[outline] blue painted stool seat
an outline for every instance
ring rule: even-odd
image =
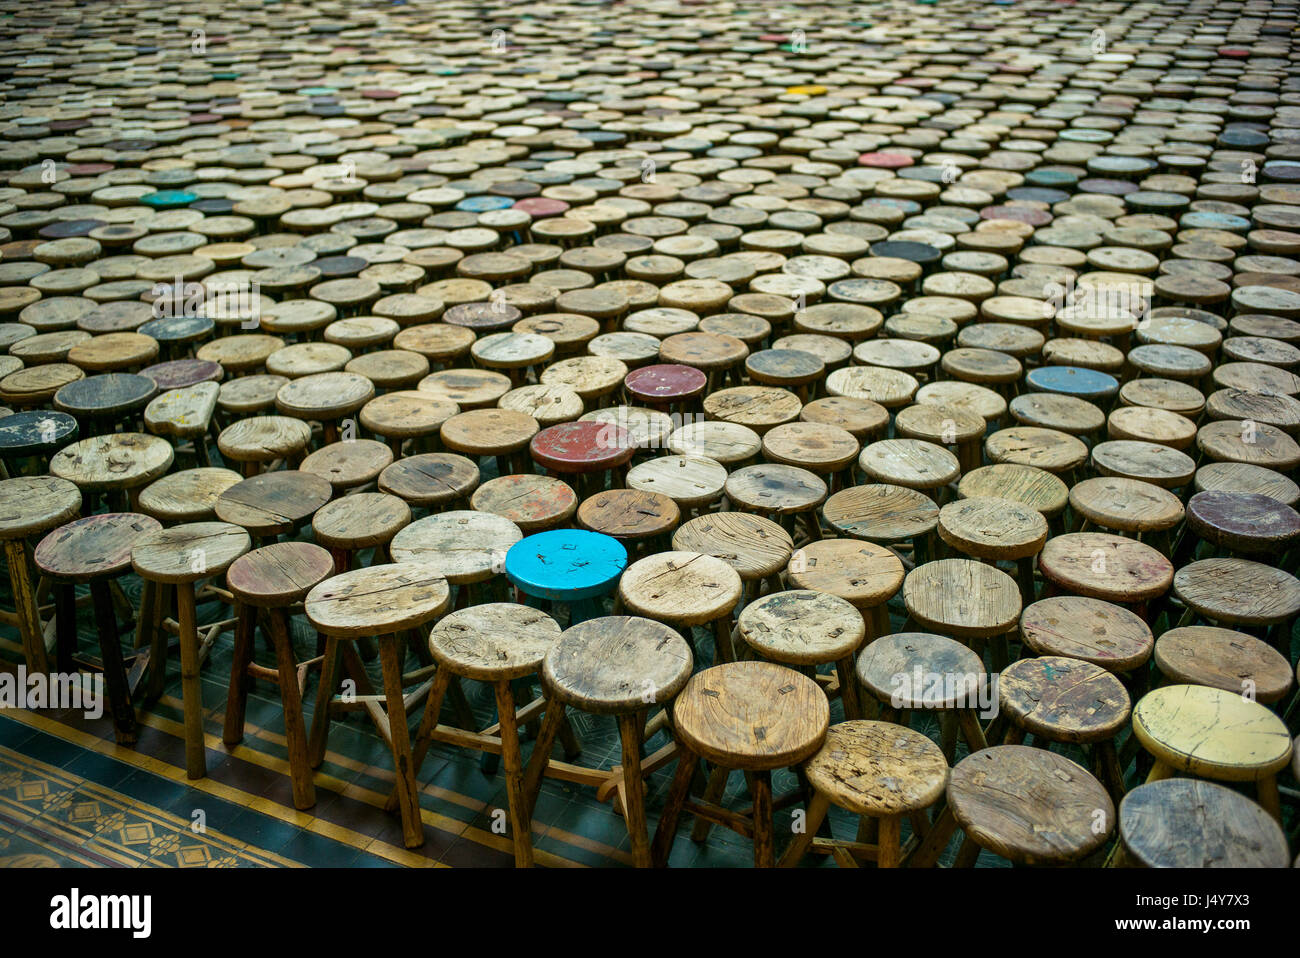
[[[1091,400],[1105,399],[1114,396],[1118,390],[1119,384],[1116,378],[1106,373],[1081,367],[1063,366],[1045,366],[1030,371],[1026,376],[1026,383],[1032,391],[1056,393]]]
[[[544,532],[526,537],[513,545],[505,556],[505,572],[510,582],[527,595],[556,601],[571,602],[603,596],[614,589],[627,563],[627,551],[619,541],[609,536],[583,530],[564,529]]]

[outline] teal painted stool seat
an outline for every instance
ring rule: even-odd
[[[1082,367],[1064,366],[1044,366],[1030,371],[1025,378],[1029,391],[1052,393],[1071,396],[1095,403],[1108,402],[1118,393],[1119,383],[1116,378],[1106,373]]]
[[[533,598],[570,604],[571,624],[596,616],[594,600],[613,591],[627,563],[627,552],[623,544],[613,537],[583,530],[562,529],[544,532],[523,538],[509,549],[505,558],[505,572],[510,582],[524,594]]]

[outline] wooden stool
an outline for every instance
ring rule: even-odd
[[[110,582],[131,567],[131,551],[136,544],[162,529],[157,520],[135,513],[106,513],[70,522],[49,532],[34,549],[35,568],[54,582],[58,673],[74,673],[77,642],[75,584],[89,583],[101,653],[101,664],[114,722],[115,741],[123,745],[135,744],[137,734],[136,718],[131,700],[131,690],[143,672],[148,655],[137,656],[128,677],[123,657]]]
[[[539,380],[543,385],[568,387],[579,394],[589,410],[610,404],[606,401],[613,395],[628,375],[629,367],[619,359],[600,356],[583,356],[558,361],[551,364],[541,373]]]
[[[471,346],[470,353],[477,364],[488,369],[503,372],[510,377],[513,384],[517,386],[526,383],[530,369],[540,370],[555,354],[555,345],[552,340],[540,334],[525,332],[500,332],[483,336]]]
[[[864,688],[881,706],[880,717],[906,726],[915,710],[938,711],[941,729],[941,751],[946,763],[951,763],[955,754],[958,731],[972,753],[988,746],[979,715],[991,718],[996,709],[995,693],[981,658],[960,642],[930,633],[911,632],[880,636],[861,650],[856,665],[856,676]]]
[[[1129,440],[1151,442],[1182,450],[1191,446],[1196,437],[1197,431],[1195,423],[1181,414],[1166,410],[1136,406],[1123,406],[1113,410],[1107,419],[1107,435],[1110,440]]]
[[[14,477],[0,481],[0,537],[3,541],[8,575],[14,601],[14,611],[0,610],[0,621],[17,628],[20,633],[27,670],[30,674],[49,673],[45,637],[45,624],[42,619],[28,552],[32,538],[76,519],[81,509],[81,495],[76,486],[69,481],[50,476]]]
[[[414,390],[398,390],[373,398],[362,407],[359,416],[361,426],[386,441],[396,458],[401,456],[403,443],[407,440],[414,440],[416,445],[422,440],[438,437],[442,424],[459,412],[459,407],[454,403]]]
[[[464,510],[442,512],[416,520],[396,533],[388,548],[394,562],[421,564],[428,572],[435,572],[445,578],[448,585],[458,586],[456,607],[472,603],[475,584],[487,582],[505,569],[505,558],[510,549],[522,539],[522,531],[509,519],[489,513]]]
[[[241,481],[241,476],[232,470],[212,467],[204,467],[175,472],[158,479],[140,491],[137,502],[141,511],[165,524],[208,521],[214,518],[216,501],[227,488]]]
[[[1152,630],[1143,619],[1124,607],[1097,599],[1075,596],[1058,596],[1043,599],[1026,607],[1020,618],[1020,633],[1027,649],[1040,656],[1064,657],[1089,662],[1119,675],[1144,669],[1152,654],[1153,646]],[[1145,692],[1145,677],[1136,688]]]
[[[686,456],[697,456],[715,460],[729,469],[752,461],[761,449],[761,438],[754,430],[739,424],[709,420],[688,423],[674,430],[667,439],[667,448],[674,454]]]
[[[777,523],[756,515],[733,512],[720,512],[700,516],[681,525],[673,534],[672,548],[677,551],[699,553],[717,558],[730,565],[740,576],[743,584],[742,605],[747,597],[755,597],[765,582],[772,593],[781,591],[780,573],[786,566],[793,551],[792,537]]]
[[[246,416],[274,411],[274,401],[280,387],[289,381],[286,377],[267,375],[251,375],[240,378],[228,380],[219,387],[218,402],[219,418]]]
[[[683,809],[709,824],[720,824],[753,838],[755,867],[775,867],[775,839],[772,817],[775,804],[771,787],[771,770],[797,766],[818,752],[826,738],[829,721],[829,703],[816,682],[779,664],[757,661],[718,664],[691,677],[674,702],[672,712],[674,733],[679,749],[678,766],[656,831],[652,853],[655,865],[665,866]],[[733,769],[747,772],[753,807],[747,812],[731,812],[716,804],[725,789],[726,779]],[[701,758],[715,765],[704,800],[691,800],[688,795]]]
[[[1209,463],[1200,467],[1195,474],[1194,489],[1198,492],[1212,490],[1263,494],[1294,508],[1300,500],[1300,486],[1280,473],[1268,468],[1241,463]],[[0,431],[4,422],[0,421]]]
[[[1076,397],[1050,393],[1025,393],[1012,399],[1008,406],[1009,412],[1019,425],[1046,429],[1079,437],[1091,442],[1106,423],[1106,415],[1096,405]]]
[[[1258,557],[1274,556],[1281,560],[1300,540],[1300,516],[1295,509],[1268,496],[1256,493],[1213,490],[1196,493],[1188,500],[1186,510],[1187,524],[1177,556],[1179,562],[1187,562],[1195,555],[1197,539],[1212,545],[1224,553]]]
[[[282,416],[254,416],[233,423],[222,430],[218,437],[218,448],[224,460],[240,464],[246,477],[254,476],[264,467],[268,468],[274,463],[280,461],[295,465],[304,457],[311,438],[311,429],[305,421]]]
[[[429,747],[435,741],[501,755],[504,761],[511,834],[517,867],[532,867],[531,807],[525,789],[525,772],[519,737],[519,719],[512,683],[534,675],[562,636],[560,626],[545,613],[513,604],[497,603],[477,606],[449,614],[429,634],[429,650],[438,667],[413,748],[412,771],[417,779]],[[490,683],[494,690],[498,715],[497,735],[441,725],[439,713],[453,676]]]
[[[512,388],[511,380],[503,374],[484,370],[447,369],[432,373],[420,381],[417,387],[418,391],[448,402],[455,403],[462,411],[491,407]]]
[[[445,420],[439,433],[444,447],[477,460],[486,457],[496,457],[500,474],[526,472],[527,462],[523,454],[540,429],[538,421],[527,413],[498,408],[474,410],[457,414]]]
[[[1197,615],[1213,623],[1260,628],[1274,627],[1273,643],[1276,647],[1287,648],[1291,632],[1290,623],[1300,611],[1300,581],[1285,571],[1262,563],[1236,558],[1224,557],[1200,560],[1180,568],[1172,578],[1174,596],[1186,606],[1187,613],[1179,625],[1191,624],[1192,616]]]
[[[1147,781],[1155,782],[1181,772],[1197,777],[1238,782],[1254,781],[1259,804],[1275,819],[1281,823],[1281,809],[1275,774],[1286,767],[1292,756],[1292,741],[1284,723],[1265,707],[1234,692],[1197,685],[1170,685],[1149,692],[1133,708],[1133,731],[1140,743],[1156,760]]]
[[[947,789],[948,807],[914,857],[913,868],[933,864],[957,826],[964,830],[965,838],[954,864],[959,867],[973,865],[981,847],[1019,865],[1062,866],[1082,860],[1104,845],[1115,827],[1115,807],[1102,785],[1080,765],[1051,751],[1018,745],[999,745],[973,753],[952,769]]]
[[[1262,807],[1230,789],[1210,782],[1192,779],[1165,779],[1138,786],[1126,795],[1119,807],[1119,832],[1125,864],[1153,868],[1288,868],[1291,859],[1284,831]]]
[[[165,439],[140,433],[122,432],[79,440],[65,447],[50,459],[51,475],[73,482],[82,492],[86,512],[93,512],[101,495],[134,503],[138,489],[165,474],[174,462],[173,448]]]
[[[419,848],[424,841],[403,685],[402,665],[398,650],[398,634],[417,630],[437,620],[448,608],[450,594],[446,580],[419,562],[400,562],[351,571],[322,581],[307,594],[304,606],[309,622],[326,637],[319,691],[308,750],[312,766],[317,768],[325,756],[331,703],[340,683],[339,669],[340,645],[346,643],[345,656],[355,662],[355,651],[350,641],[365,636],[377,636],[383,675],[383,696],[386,714],[368,707],[367,711],[393,752],[396,781],[396,805],[401,814],[404,842],[407,848]]]
[[[801,404],[814,398],[816,382],[825,376],[826,367],[821,358],[811,353],[795,349],[779,349],[773,348],[752,353],[746,358],[745,367],[751,381],[763,386],[780,387],[793,391]]]
[[[1030,466],[1059,475],[1068,475],[1088,460],[1088,447],[1077,437],[1052,429],[1024,426],[1017,426],[997,431],[988,436],[985,442],[985,452],[993,463]]]
[[[630,371],[624,381],[624,387],[630,401],[641,403],[648,407],[668,412],[689,410],[704,392],[708,377],[699,369],[679,364],[655,364]]]
[[[870,400],[840,396],[818,399],[804,405],[800,412],[800,421],[837,426],[849,432],[861,443],[882,439],[890,421],[889,411],[883,406]]]
[[[910,619],[928,630],[968,642],[975,640],[993,640],[992,666],[998,671],[1011,661],[1007,645],[1007,633],[1014,629],[1021,612],[1020,589],[1013,578],[990,565],[968,559],[944,559],[918,566],[908,573],[903,583],[903,599]]]
[[[893,547],[911,540],[911,565],[923,563],[932,555],[931,541],[937,524],[939,508],[926,493],[890,484],[870,484],[843,489],[828,498],[823,506],[823,516],[828,526],[840,535]]]
[[[276,407],[281,414],[303,420],[319,421],[323,427],[323,437],[326,444],[339,441],[339,420],[355,415],[376,394],[372,382],[359,374],[343,372],[323,372],[294,379],[281,387],[276,397]]]
[[[1184,519],[1184,508],[1181,500],[1166,489],[1142,480],[1113,477],[1100,477],[1084,480],[1073,486],[1069,493],[1071,509],[1082,520],[1077,531],[1086,531],[1092,526],[1118,533],[1127,533],[1145,541],[1155,540],[1157,549],[1167,554],[1171,551],[1172,530]]]
[[[267,373],[285,376],[291,380],[317,375],[340,372],[352,356],[352,352],[343,346],[330,343],[303,342],[281,347],[265,358],[265,368]]]
[[[5,471],[6,477],[26,472],[35,475],[47,472],[46,462],[49,456],[77,438],[80,427],[74,418],[68,414],[41,410],[13,413],[0,419],[0,465]]]
[[[1042,549],[1048,537],[1048,522],[1037,510],[1012,500],[993,497],[970,497],[951,502],[940,510],[937,529],[940,538],[949,546],[964,555],[994,564],[1000,561],[1016,563],[1016,578],[1024,604],[1035,599],[1034,558]]]
[[[1190,456],[1166,446],[1132,440],[1112,440],[1093,446],[1091,457],[1092,468],[1101,476],[1124,478],[1143,481],[1167,489],[1177,489],[1186,486],[1195,473],[1196,463]]]
[[[502,476],[486,482],[473,493],[470,504],[473,510],[501,516],[514,523],[525,536],[567,525],[577,511],[577,496],[567,484],[557,479],[531,474]]]
[[[498,402],[499,408],[530,415],[541,428],[580,418],[583,414],[584,405],[581,397],[574,391],[566,387],[533,384],[519,387],[505,394]]]
[[[196,612],[195,582],[225,573],[232,563],[251,548],[250,536],[241,528],[223,522],[201,522],[173,526],[136,540],[131,552],[131,565],[144,581],[140,618],[150,617],[154,632],[150,660],[152,688],[161,691],[167,660],[167,630],[161,616],[174,593],[178,617],[176,633],[180,644],[187,777],[192,780],[206,776],[202,693],[199,670],[211,645],[224,624],[201,627],[205,634],[200,641]]]
[[[393,453],[388,446],[375,440],[353,438],[328,444],[306,456],[299,465],[299,471],[318,476],[329,482],[336,494],[342,494],[348,490],[364,486],[375,481],[382,472],[393,460]]]
[[[900,410],[895,419],[895,429],[898,437],[954,447],[962,474],[978,469],[982,463],[982,440],[986,430],[986,423],[983,417],[969,410],[939,405],[916,404]]]
[[[595,601],[613,591],[627,564],[627,550],[621,543],[611,537],[583,530],[559,529],[530,535],[516,543],[506,554],[505,571],[509,580],[520,592],[537,600],[568,603],[570,625],[600,615]]]
[[[1006,744],[1020,744],[1026,734],[1034,735],[1036,744],[1059,742],[1093,746],[1093,763],[1096,775],[1116,802],[1123,798],[1125,787],[1114,739],[1129,721],[1130,699],[1124,687],[1112,673],[1092,663],[1070,658],[1048,656],[1022,659],[1002,670],[998,687],[1001,711],[1010,721],[1005,740]]]
[[[243,527],[259,545],[283,535],[291,535],[332,497],[332,488],[327,481],[315,475],[291,470],[264,474],[246,479],[226,489],[217,499],[214,509],[217,519]]]
[[[796,534],[796,525],[802,518],[809,540],[814,542],[821,538],[821,530],[816,511],[827,496],[827,484],[813,472],[793,466],[780,464],[763,464],[737,469],[728,476],[724,487],[727,501],[737,510],[776,516],[793,538]]]
[[[635,448],[631,435],[619,425],[590,421],[578,421],[551,426],[536,433],[528,445],[534,461],[554,477],[574,477],[575,489],[583,499],[592,492],[606,488],[620,488],[623,484],[622,469],[632,458]]]
[[[809,851],[832,855],[840,865],[856,865],[859,858],[876,861],[878,868],[900,868],[906,856],[930,830],[925,811],[943,795],[948,778],[948,764],[939,748],[921,733],[889,723],[874,721],[848,721],[829,727],[822,749],[806,763],[803,770],[814,792],[803,827],[780,860],[780,867],[793,867]],[[833,841],[816,837],[831,804],[874,822],[877,835],[875,843]],[[905,816],[912,823],[913,835],[905,851],[901,838],[901,822]]]
[[[335,572],[348,572],[354,567],[356,553],[367,548],[376,548],[376,562],[386,561],[388,545],[394,536],[411,521],[411,509],[402,499],[386,493],[364,492],[339,498],[322,506],[312,517],[313,536],[318,544],[330,550]]]
[[[663,456],[647,460],[630,468],[627,474],[628,489],[661,494],[671,499],[684,514],[689,515],[697,511],[705,510],[721,497],[728,477],[726,468],[714,460],[699,456]]]
[[[842,700],[846,717],[856,719],[863,716],[853,671],[853,657],[864,642],[867,630],[861,614],[850,602],[833,595],[805,590],[793,590],[773,594],[749,603],[739,615],[735,633],[761,658],[791,667],[816,680],[819,665],[834,665],[836,692]]]
[[[663,363],[686,365],[704,372],[707,377],[707,392],[714,392],[725,380],[734,385],[739,385],[739,372],[750,351],[744,341],[733,336],[717,333],[696,331],[676,334],[662,340],[659,352],[659,360]]]
[[[479,485],[480,473],[477,464],[463,456],[445,453],[430,453],[403,458],[386,467],[377,479],[378,490],[403,498],[411,507],[432,509],[463,503]]]
[[[1300,445],[1282,430],[1262,422],[1252,424],[1253,428],[1242,422],[1225,420],[1202,425],[1197,434],[1197,448],[1205,457],[1217,462],[1237,462],[1260,466],[1286,473],[1300,467]]]
[[[138,425],[140,413],[157,393],[159,386],[150,377],[129,373],[109,373],[89,377],[69,383],[55,393],[52,402],[56,410],[76,417],[81,425],[81,434],[88,436],[101,432],[114,432],[118,424]]]
[[[1174,569],[1170,561],[1150,546],[1120,536],[1104,533],[1073,533],[1049,539],[1039,556],[1039,569],[1051,589],[1136,607],[1139,616],[1147,609],[1148,603],[1164,595],[1173,581]]]
[[[284,542],[258,548],[237,559],[226,572],[227,585],[236,600],[238,618],[231,669],[223,739],[228,748],[237,745],[244,736],[246,702],[253,677],[278,684],[282,701],[294,804],[299,810],[315,805],[315,794],[301,701],[305,664],[295,662],[289,608],[300,602],[315,587],[334,572],[330,554],[319,546],[298,542]],[[274,670],[254,664],[253,657],[255,634],[260,622],[275,647],[277,666]],[[327,696],[317,707],[321,714],[313,715],[313,728],[326,721]],[[322,665],[322,683],[328,680]]]
[[[277,336],[254,333],[221,337],[206,343],[196,351],[196,358],[217,363],[230,374],[237,375],[252,373],[263,369],[269,357],[285,346],[285,341]]]
[[[912,489],[925,493],[936,502],[942,501],[944,488],[959,478],[961,468],[957,457],[942,446],[916,439],[890,439],[872,443],[863,449],[858,460],[859,466],[868,479],[874,482]]]
[[[618,539],[635,552],[638,545],[650,549],[667,544],[668,536],[680,520],[681,512],[676,503],[666,495],[632,489],[617,489],[599,492],[583,501],[577,511],[577,522],[580,527]]]
[[[787,567],[787,579],[790,585],[803,589],[832,594],[848,601],[868,619],[871,638],[890,632],[886,604],[897,592],[904,578],[903,564],[890,549],[857,539],[825,539],[795,550]]]
[[[419,353],[397,349],[390,349],[368,353],[354,357],[344,367],[344,372],[359,375],[371,382],[376,389],[386,390],[401,389],[413,389],[430,371],[429,361]]]
[[[746,426],[761,436],[773,427],[796,421],[803,403],[796,394],[788,390],[770,386],[744,386],[720,390],[709,394],[703,401],[704,412],[711,418]]]
[[[663,761],[662,754],[643,764],[641,754],[646,711],[656,705],[667,707],[689,680],[694,662],[687,644],[666,625],[629,615],[594,618],[568,628],[545,656],[540,676],[546,700],[546,713],[523,784],[529,811],[535,806],[542,778],[547,772],[552,746],[564,720],[566,708],[617,718],[621,743],[621,767],[610,778],[617,777],[635,866],[650,867],[652,857],[644,804],[645,778],[650,765]]]
[[[851,482],[849,471],[861,448],[854,435],[839,427],[822,423],[792,422],[775,427],[763,435],[763,456],[770,462],[803,468],[825,478],[832,488],[837,489]]]
[[[1161,673],[1170,683],[1208,686],[1236,693],[1265,705],[1272,705],[1283,700],[1294,684],[1293,670],[1288,660],[1276,650],[1260,640],[1241,632],[1209,626],[1188,626],[1169,629],[1154,644],[1154,661]]]
[[[694,626],[700,626],[713,633],[716,656],[721,661],[734,661],[730,632],[732,612],[741,598],[742,583],[739,575],[731,565],[712,556],[689,552],[667,551],[646,557],[628,566],[619,581],[618,592],[619,605],[637,615],[667,624],[689,637]]]
[[[167,391],[153,399],[144,411],[145,427],[154,434],[174,437],[177,445],[186,439],[191,442],[195,458],[199,465],[205,467],[210,465],[207,440],[219,393],[219,387],[216,383],[206,382],[191,386]]]

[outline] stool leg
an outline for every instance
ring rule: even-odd
[[[513,695],[509,680],[494,683],[499,717],[502,760],[505,770],[507,793],[516,866],[524,868],[533,866],[533,853],[531,837],[531,819],[526,809],[527,802],[524,792],[523,762],[520,747]]]
[[[560,729],[565,721],[565,705],[551,698],[547,703],[544,718],[525,773],[524,789],[527,800],[527,816],[531,819],[540,790],[542,779],[550,758],[550,753]]]
[[[380,657],[383,674],[384,691],[395,769],[397,793],[406,847],[417,848],[424,844],[424,837],[412,760],[410,736],[402,688],[401,665],[398,657],[396,636],[391,635],[379,637]]]
[[[56,656],[58,672],[69,674],[75,670],[74,660],[77,644],[75,589],[71,583],[57,582],[54,587],[56,623]]]
[[[839,682],[841,699],[846,720],[854,720],[863,718],[862,710],[853,657],[850,655],[836,662],[836,669]]]
[[[1096,744],[1096,760],[1100,773],[1100,779],[1110,793],[1112,799],[1117,809],[1125,794],[1124,780],[1114,741],[1113,739]]]
[[[242,740],[244,731],[246,706],[250,682],[247,670],[252,658],[255,623],[255,610],[240,603],[237,608],[237,619],[223,735],[223,742],[231,748]]]
[[[199,673],[199,660],[194,587],[192,583],[182,583],[177,586],[178,619],[181,662],[187,778],[192,779],[202,778],[206,775],[205,753],[202,722],[202,694]]]
[[[1282,816],[1279,792],[1275,775],[1270,775],[1260,779],[1256,782],[1257,798],[1258,802],[1278,823],[1282,825]]]
[[[651,867],[651,852],[644,803],[645,783],[642,775],[640,755],[643,718],[637,713],[628,713],[617,716],[622,746],[622,760],[625,815],[631,842],[634,863],[638,867]]]
[[[323,762],[327,745],[329,726],[329,710],[331,701],[339,682],[340,649],[338,640],[333,636],[326,636],[321,668],[317,698],[310,729],[308,750],[309,764],[312,768],[319,768]],[[251,648],[251,634],[248,640]]]
[[[91,583],[92,601],[99,635],[106,687],[115,722],[115,737],[120,744],[133,744],[137,737],[136,717],[130,700],[119,636],[107,581],[98,580]]]
[[[665,867],[677,829],[678,822],[684,804],[688,796],[692,780],[698,768],[698,757],[679,743],[679,753],[678,764],[654,837],[652,848],[652,860],[655,867]]]
[[[281,609],[275,609],[270,616],[272,638],[275,645],[287,744],[290,764],[293,799],[296,808],[305,809],[314,806],[316,798],[308,757],[308,746],[297,677],[297,665],[294,657],[286,613]]]
[[[901,816],[894,815],[880,818],[878,827],[877,848],[877,867],[882,868],[900,868],[902,858],[901,843]]]
[[[731,771],[720,766],[715,766],[709,776],[703,798],[708,803],[719,804]],[[691,837],[694,842],[702,842],[707,839],[712,823],[702,818],[697,818]]]
[[[753,772],[751,778],[751,788],[753,803],[754,861],[757,868],[775,868],[773,806],[770,772],[763,770]]]
[[[796,866],[806,854],[823,822],[829,809],[829,801],[823,794],[815,792],[808,806],[803,831],[795,834],[795,837],[782,856],[777,867],[788,868]]]
[[[49,665],[29,566],[23,540],[5,539],[4,548],[26,661],[28,671],[32,674],[49,672]]]
[[[988,747],[984,731],[974,710],[967,708],[962,708],[957,710],[958,725],[968,746],[970,752],[975,752]]]

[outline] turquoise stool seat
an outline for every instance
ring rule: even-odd
[[[1086,368],[1069,366],[1043,366],[1030,371],[1025,378],[1030,391],[1053,393],[1077,397],[1091,402],[1108,401],[1118,393],[1119,383],[1116,378],[1106,373]]]
[[[510,582],[526,595],[539,599],[585,605],[591,600],[610,593],[616,586],[628,560],[626,548],[617,539],[603,534],[580,530],[561,529],[544,532],[523,538],[509,549],[505,558],[505,572]]]

